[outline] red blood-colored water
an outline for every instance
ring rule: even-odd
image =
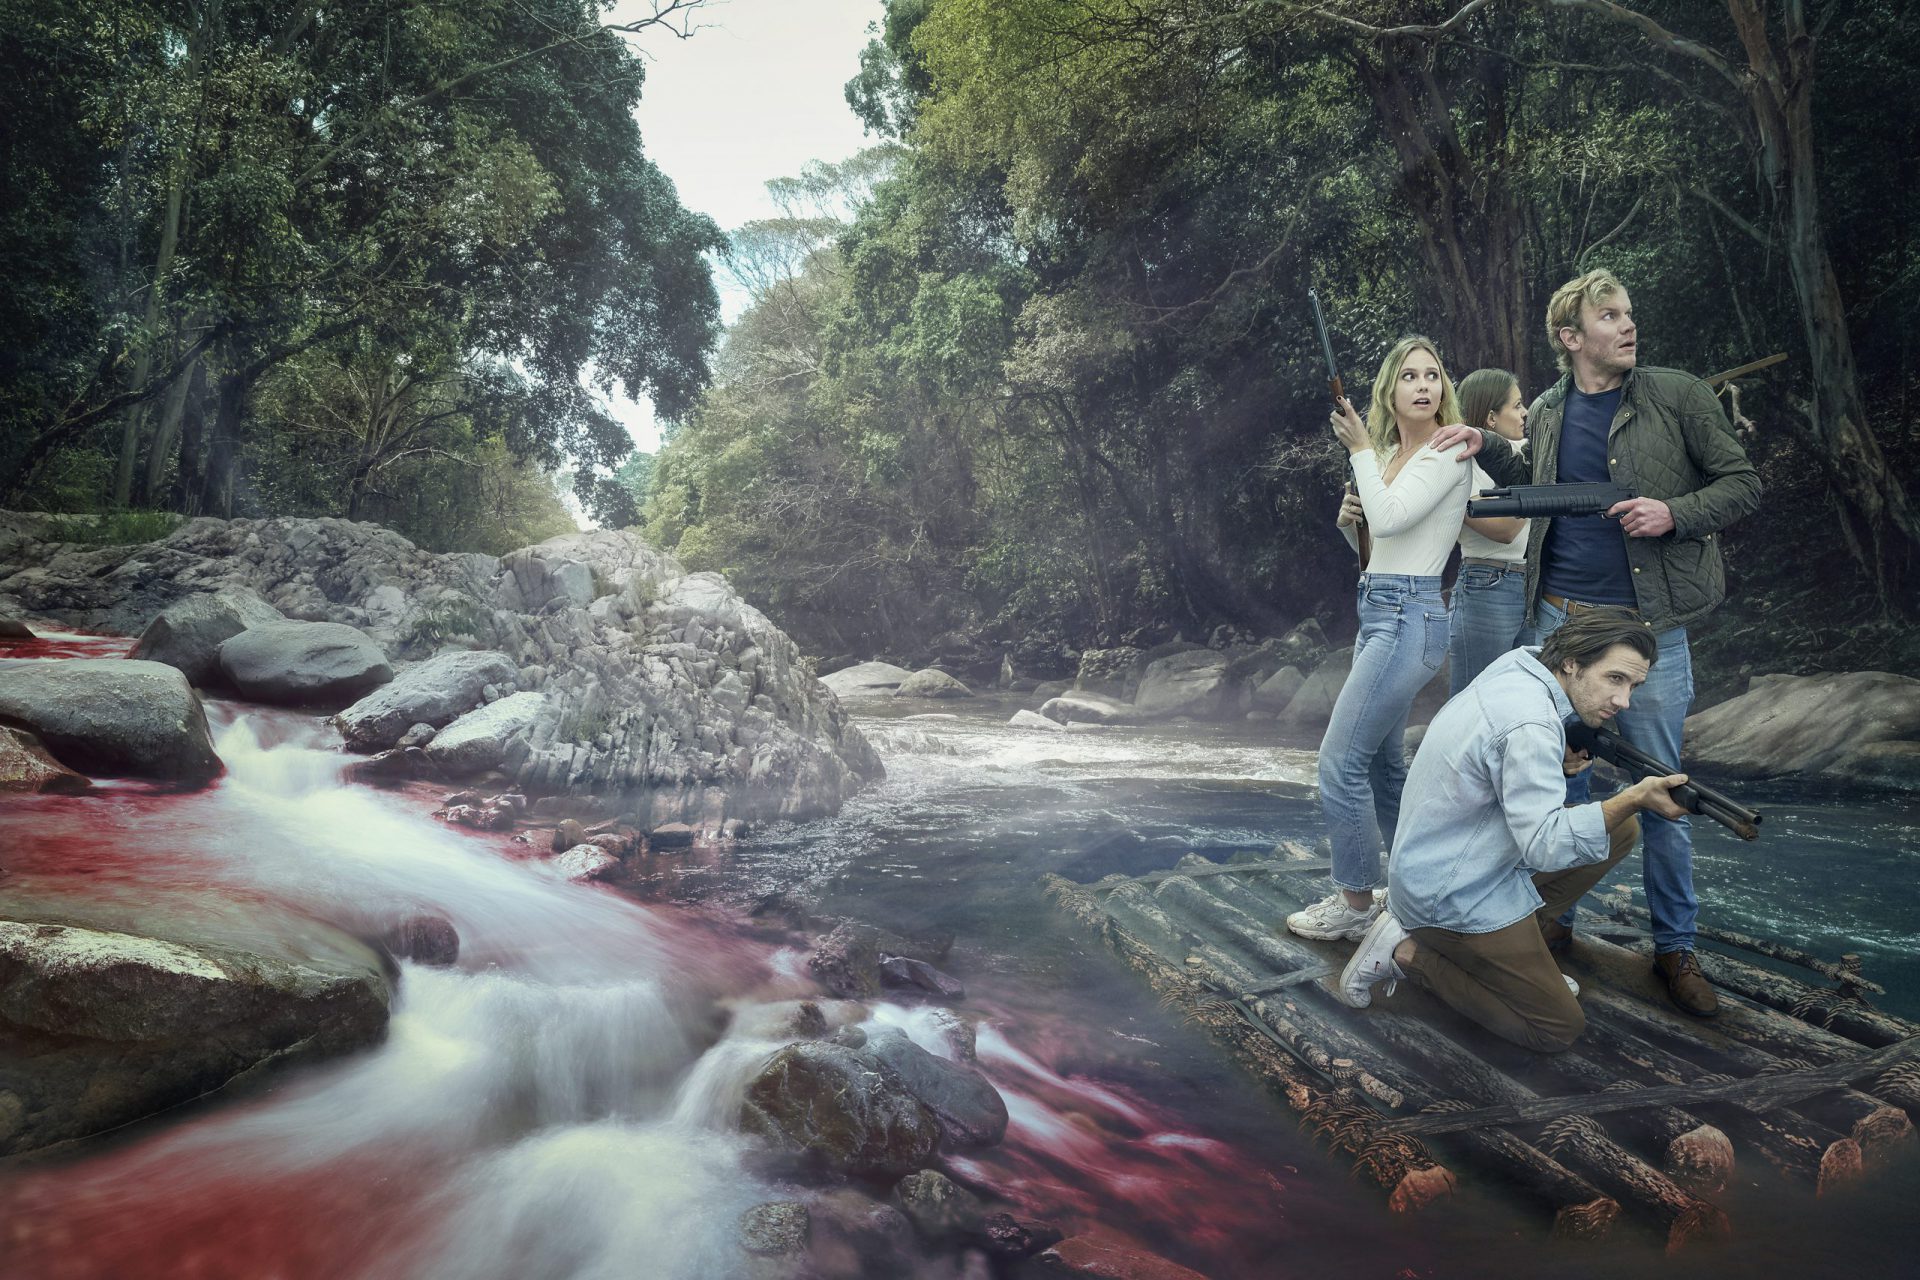
[[[370,935],[401,912],[430,906],[454,920],[464,940],[457,972],[405,969],[388,1043],[346,1060],[286,1075],[241,1098],[219,1098],[0,1176],[0,1277],[40,1280],[327,1280],[449,1272],[437,1256],[473,1230],[473,1205],[495,1220],[539,1219],[553,1195],[587,1203],[580,1225],[511,1274],[588,1275],[616,1235],[592,1197],[605,1178],[529,1143],[615,1117],[643,1144],[725,1020],[714,1001],[733,992],[768,1001],[814,993],[778,940],[754,934],[743,921],[641,905],[607,887],[564,884],[547,874],[542,845],[435,823],[436,789],[420,785],[386,792],[339,786],[334,741],[315,717],[213,703],[211,715],[230,773],[213,787],[186,795],[132,782],[107,783],[86,796],[23,796],[0,808],[0,896],[15,902],[80,905],[135,926],[154,916],[243,941],[295,938],[314,919]],[[1257,1256],[1285,1191],[1260,1160],[1122,1085],[1069,1065],[1096,1059],[1093,1029],[1064,1017],[996,1005],[990,995],[972,1004],[985,1018],[979,1063],[1006,1096],[1013,1122],[1002,1147],[950,1162],[954,1174],[1069,1229],[1099,1224],[1234,1274],[1259,1274]],[[762,1198],[731,1167],[736,1139],[724,1131],[674,1136],[684,1144],[689,1176]],[[729,1233],[737,1205],[671,1215],[658,1231]],[[39,656],[99,656],[108,640],[53,638]],[[644,1223],[648,1200],[673,1192],[671,1177],[631,1205]],[[500,1169],[557,1187],[498,1185]],[[683,1260],[659,1275],[718,1274]],[[517,1145],[540,1158],[501,1164]],[[493,1258],[476,1274],[506,1275]]]

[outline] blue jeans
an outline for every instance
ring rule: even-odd
[[[1525,583],[1526,567],[1523,561],[1503,570],[1484,565],[1462,565],[1453,590],[1449,648],[1450,696],[1459,694],[1490,662],[1514,648],[1532,642],[1526,615]]]
[[[1448,616],[1438,576],[1364,574],[1358,588],[1359,627],[1350,673],[1337,699],[1319,752],[1318,771],[1321,802],[1331,841],[1334,885],[1363,892],[1381,883],[1380,864],[1382,834],[1391,845],[1407,772],[1403,736],[1413,699],[1438,671],[1447,656]]]
[[[1643,835],[1643,886],[1649,909],[1656,954],[1693,949],[1698,905],[1693,885],[1691,829],[1686,816],[1672,821],[1643,811],[1640,815]],[[1695,691],[1686,629],[1674,628],[1657,634],[1658,656],[1645,683],[1632,693],[1630,706],[1615,719],[1614,726],[1629,742],[1666,764],[1679,768],[1684,724]],[[1567,618],[1564,611],[1542,600],[1537,607],[1534,624],[1542,642]],[[1590,770],[1568,780],[1568,803],[1584,803],[1590,799]],[[1572,924],[1572,909],[1560,918],[1563,923]]]

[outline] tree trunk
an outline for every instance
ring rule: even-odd
[[[1798,3],[1784,5],[1784,59],[1777,53],[1767,30],[1767,7],[1758,0],[1727,0],[1751,70],[1746,91],[1759,135],[1764,173],[1786,210],[1786,255],[1809,352],[1813,398],[1808,426],[1823,448],[1821,459],[1833,484],[1866,536],[1859,539],[1883,606],[1905,597],[1900,588],[1920,543],[1920,517],[1899,478],[1892,471],[1868,423],[1842,301],[1820,221],[1812,107],[1814,45]]]
[[[188,378],[189,388],[180,423],[180,441],[179,462],[170,490],[169,504],[172,509],[188,516],[201,514],[201,478],[204,468],[208,387],[207,361],[202,359],[195,362]]]
[[[242,369],[223,373],[219,381],[213,422],[208,443],[206,472],[201,487],[200,511],[204,514],[227,518],[232,518],[241,438],[241,424],[252,383],[250,370]]]
[[[1478,165],[1467,153],[1452,124],[1452,103],[1433,72],[1431,47],[1422,41],[1390,38],[1375,48],[1356,50],[1356,70],[1399,161],[1402,194],[1419,227],[1421,254],[1429,275],[1429,296],[1438,313],[1443,358],[1457,376],[1475,367],[1494,366],[1512,371],[1525,387],[1532,384],[1524,263],[1524,220],[1499,154],[1506,133],[1505,110],[1496,108],[1487,115],[1486,155]],[[1496,105],[1503,102],[1505,66],[1499,59],[1484,59],[1474,73]]]

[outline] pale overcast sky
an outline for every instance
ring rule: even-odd
[[[810,159],[839,161],[873,142],[844,102],[844,84],[856,74],[868,24],[882,16],[881,0],[717,0],[695,14],[696,34],[683,41],[655,31],[636,40],[649,60],[642,102],[636,113],[647,155],[675,182],[683,206],[712,216],[724,232],[775,212],[763,185],[770,179],[796,174]],[[650,407],[618,398],[611,407],[645,451],[659,447]],[[644,0],[623,0],[609,17],[614,22],[633,21],[651,10]],[[743,300],[728,293],[721,278],[725,319],[735,319]]]

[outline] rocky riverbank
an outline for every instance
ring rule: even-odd
[[[810,817],[829,812],[882,770],[877,757],[783,633],[713,573],[691,573],[628,531],[568,535],[500,557],[432,554],[377,526],[333,519],[191,520],[157,543],[99,549],[43,540],[47,517],[0,514],[0,616],[143,637],[133,656],[177,667],[189,680],[246,698],[340,712],[350,747],[371,752],[423,747],[425,754],[387,763],[391,775],[427,766],[450,780],[471,776],[543,802],[623,815],[643,829],[680,822],[717,834],[727,822]],[[0,712],[35,727],[73,699],[44,695]],[[40,738],[59,759],[63,748],[42,729]]]

